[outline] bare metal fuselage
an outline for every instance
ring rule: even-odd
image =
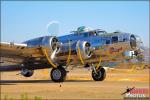
[[[86,33],[76,34],[72,34],[64,36],[58,37],[58,40],[53,37],[49,36],[45,36],[23,42],[23,44],[5,43],[1,43],[1,55],[5,60],[13,62],[22,63],[32,59],[35,62],[40,64],[41,63],[47,63],[48,60],[52,66],[54,63],[55,65],[59,65],[59,64],[63,65],[67,65],[71,64],[76,65],[83,65],[95,63],[106,62],[117,62],[127,58],[130,58],[124,53],[127,51],[135,50],[139,49],[139,44],[138,46],[136,38],[133,34],[125,33],[108,33],[97,35],[91,32],[84,32]],[[43,51],[44,48],[46,50],[47,58]],[[55,42],[58,42],[59,40],[59,45]],[[55,49],[57,49],[55,53],[54,54]],[[53,53],[53,58],[52,56]]]

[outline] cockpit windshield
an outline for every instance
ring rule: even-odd
[[[102,30],[94,30],[89,32],[89,36],[99,36],[103,34],[106,34],[106,31]]]
[[[96,30],[97,37],[98,36],[99,36],[103,34],[106,34],[107,32],[103,30]]]

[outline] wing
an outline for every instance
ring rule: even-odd
[[[0,52],[1,60],[4,61],[12,62],[17,63],[21,63],[25,58],[32,57],[41,57],[42,55],[42,53],[40,47],[32,47],[32,48],[27,46],[27,44],[10,43],[6,42],[1,42],[0,45]]]
[[[30,69],[36,69],[51,68],[49,67],[56,65],[53,62],[53,60],[55,57],[57,51],[59,51],[57,46],[58,41],[56,41],[56,38],[52,37],[42,37],[42,39],[43,40],[39,42],[37,41],[41,40],[40,38],[35,39],[31,40],[26,43],[25,42],[20,44],[16,43],[0,42],[0,51],[1,63],[6,62],[10,62],[18,64],[20,65],[15,66],[17,67],[13,66],[11,67],[10,65],[6,66],[0,66],[1,68],[1,70],[8,70],[8,69],[12,70],[16,70],[17,69],[15,68],[21,66],[22,63],[23,65],[23,67]]]

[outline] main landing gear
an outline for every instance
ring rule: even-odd
[[[52,81],[57,82],[61,82],[65,81],[67,73],[67,71],[65,70],[66,69],[61,66],[56,67],[58,68],[53,68],[51,71],[50,76],[52,80]],[[92,76],[93,80],[98,81],[103,81],[106,77],[106,72],[104,68],[100,66],[97,70],[95,67],[93,67],[92,72]]]
[[[52,69],[50,74],[52,81],[57,82],[63,82],[66,78],[67,71],[61,66],[56,67],[58,68],[54,68]]]
[[[99,67],[97,70],[95,69],[92,70],[92,78],[96,81],[103,81],[106,77],[106,72],[104,68],[103,67]]]

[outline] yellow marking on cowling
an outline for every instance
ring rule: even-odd
[[[131,70],[132,71],[136,69],[136,66],[134,65],[132,65]]]
[[[109,49],[111,48],[107,47],[107,53],[109,60],[111,59],[111,55]]]
[[[66,65],[69,65],[71,56],[71,45],[69,40],[69,53],[66,63]]]
[[[144,69],[145,65],[145,64],[142,63],[141,68],[142,69]]]
[[[84,66],[84,63],[81,53],[80,47],[78,45],[78,54],[81,62]]]
[[[43,52],[46,58],[49,63],[50,64],[51,64],[53,68],[57,68],[57,66],[53,63],[49,57],[46,49],[42,49]]]
[[[100,66],[102,58],[101,60],[101,56],[100,55],[99,62],[96,67],[96,70],[98,70]]]
[[[101,67],[101,65],[100,67],[102,58],[100,55],[99,60],[99,62],[96,66],[96,71]],[[107,53],[108,53],[108,52],[107,51]]]

